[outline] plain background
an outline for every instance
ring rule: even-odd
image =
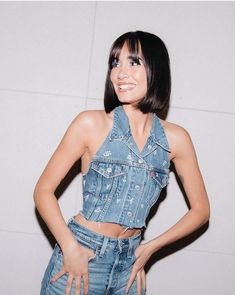
[[[145,30],[159,35],[167,45],[171,60],[173,86],[170,110],[167,119],[186,128],[190,134],[196,148],[198,159],[211,203],[211,216],[209,225],[194,237],[163,251],[160,255],[156,255],[149,266],[147,279],[149,295],[212,295],[234,295],[235,251],[234,231],[235,227],[234,153],[235,143],[235,88],[234,83],[235,53],[235,3],[230,2],[0,2],[0,136],[1,140],[0,167],[1,174],[0,197],[0,293],[7,295],[39,295],[40,282],[51,253],[50,237],[36,214],[33,199],[33,190],[37,180],[73,118],[80,112],[86,109],[103,108],[103,94],[108,52],[113,41],[122,33],[132,30]],[[148,240],[165,231],[187,212],[187,206],[182,192],[172,171],[165,199],[159,204],[156,215],[149,221],[149,225],[144,238]],[[66,189],[61,188],[59,201],[66,221],[82,207],[81,176],[77,175],[67,181],[71,182]]]

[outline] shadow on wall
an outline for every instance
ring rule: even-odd
[[[208,222],[192,233],[181,239],[164,247],[153,254],[145,266],[145,269],[146,273],[149,271],[153,264],[169,255],[170,255],[182,249],[192,243],[202,235],[206,232],[209,227],[209,220]],[[151,209],[148,217],[146,221],[146,226],[153,217],[156,213],[158,209],[161,202],[164,201],[167,195],[167,187],[165,187],[162,191],[158,200]],[[173,162],[171,162],[170,171],[174,173],[176,178],[177,183],[181,191],[187,205],[188,209],[190,209],[190,205],[182,184],[178,176]]]
[[[78,159],[80,160],[76,161],[69,171],[65,177],[61,182],[57,188],[55,192],[55,195],[58,200],[62,195],[66,189],[77,175],[81,172],[81,159]],[[47,238],[52,248],[54,248],[56,241],[54,237],[50,232],[50,231],[45,223],[39,214],[35,206],[35,214],[39,224],[43,232]]]

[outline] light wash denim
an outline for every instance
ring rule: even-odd
[[[134,252],[141,240],[141,234],[128,238],[112,238],[99,234],[87,229],[79,224],[73,217],[68,223],[68,226],[77,240],[82,246],[92,249],[95,253],[95,257],[88,262],[89,272],[89,295],[124,295],[126,286],[131,272],[132,267],[135,261],[135,257]],[[61,270],[63,258],[62,252],[59,246],[56,245],[42,281],[42,285],[40,295],[64,295],[68,275],[66,274],[53,283],[49,283],[52,277]],[[137,284],[135,280],[130,289],[128,295],[137,295]],[[73,284],[70,295],[74,295],[74,290],[75,286],[73,281]],[[83,285],[81,280],[81,295],[84,295]],[[145,291],[142,289],[142,295],[145,295]]]
[[[140,228],[146,226],[145,221],[150,210],[153,205],[157,200],[163,187],[167,186],[169,175],[169,168],[170,164],[169,155],[170,150],[164,130],[156,114],[152,114],[152,126],[150,134],[142,151],[139,150],[131,133],[129,122],[123,106],[118,106],[114,110],[113,126],[102,145],[92,159],[87,173],[83,174],[83,208],[80,212],[87,220],[117,223],[127,228]]]

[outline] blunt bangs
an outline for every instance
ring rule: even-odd
[[[111,112],[116,107],[122,104],[118,99],[110,79],[110,75],[112,68],[112,63],[114,59],[118,59],[123,46],[126,42],[131,56],[137,58],[141,51],[144,61],[147,77],[147,92],[144,98],[137,104],[136,108],[141,110],[144,114],[150,112],[155,113],[164,112],[169,105],[171,86],[170,61],[167,48],[161,39],[155,35],[150,33],[139,31],[127,32],[116,39],[111,48],[108,61],[108,69],[106,77],[104,97],[104,108],[107,113]]]
[[[111,72],[111,67],[113,60],[118,59],[120,59],[119,58],[122,48],[124,45],[126,43],[131,56],[135,58],[137,57],[140,51],[140,42],[138,38],[132,38],[136,36],[134,36],[129,33],[127,33],[118,38],[114,43],[111,50],[109,58],[109,68]]]

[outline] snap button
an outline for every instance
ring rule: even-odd
[[[110,167],[108,167],[107,170],[108,173],[112,172],[112,168]]]
[[[140,163],[143,163],[143,160],[142,159],[138,159],[139,164]]]
[[[132,212],[130,211],[128,211],[127,214],[130,218],[132,216]]]
[[[155,175],[154,171],[151,171],[150,174],[151,177],[154,177]]]
[[[140,186],[139,185],[135,185],[135,189],[138,190],[140,189]]]

